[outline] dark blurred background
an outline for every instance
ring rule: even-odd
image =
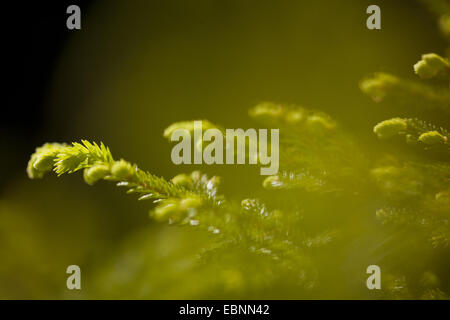
[[[45,2],[37,3],[33,1],[17,2],[11,1],[2,5],[3,16],[1,20],[3,39],[3,72],[5,85],[0,122],[2,149],[9,151],[2,161],[10,170],[2,170],[1,190],[8,184],[8,180],[14,177],[18,171],[22,171],[23,163],[35,143],[41,143],[47,125],[48,113],[46,106],[52,85],[52,80],[57,64],[65,45],[73,32],[66,28],[66,10],[69,5],[76,4],[85,9],[89,8],[91,1],[59,1],[55,3]]]

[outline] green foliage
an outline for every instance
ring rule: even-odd
[[[406,143],[413,145],[418,145],[428,150],[439,151],[443,153],[450,153],[449,133],[446,129],[432,125],[418,119],[408,119],[395,118],[387,120],[381,122],[374,127],[374,133],[381,139],[387,139],[396,136],[404,137]]]
[[[264,178],[260,188],[238,199],[227,197],[222,193],[222,179],[216,176],[211,177],[198,171],[180,174],[168,180],[156,176],[123,159],[115,160],[106,145],[87,142],[68,144],[48,143],[36,149],[28,164],[27,171],[30,179],[42,178],[46,172],[53,171],[59,176],[82,170],[85,182],[91,186],[101,180],[112,181],[132,194],[137,194],[139,200],[152,200],[150,215],[155,220],[200,231],[204,237],[198,266],[193,267],[190,259],[183,271],[161,272],[146,253],[150,249],[147,241],[157,241],[154,237],[135,240],[123,250],[133,250],[135,256],[143,256],[142,260],[128,262],[130,283],[117,285],[124,291],[140,291],[131,287],[141,281],[136,278],[140,273],[151,279],[161,279],[160,287],[172,286],[169,298],[177,297],[180,289],[176,286],[178,279],[188,282],[192,278],[197,284],[197,291],[219,289],[232,293],[232,297],[262,297],[261,292],[269,292],[278,285],[292,297],[326,297],[328,281],[335,281],[344,293],[350,282],[359,289],[366,281],[358,276],[370,264],[380,264],[382,268],[382,291],[373,293],[357,293],[356,297],[396,299],[448,299],[450,288],[447,270],[440,270],[434,261],[448,263],[450,235],[450,135],[447,129],[416,118],[408,118],[411,110],[440,112],[444,125],[449,125],[447,116],[450,111],[449,60],[435,53],[424,54],[411,70],[420,78],[415,80],[403,79],[389,73],[377,73],[362,80],[359,87],[377,103],[388,101],[407,105],[407,113],[380,122],[372,128],[384,147],[390,143],[395,146],[386,156],[375,150],[371,153],[363,151],[357,139],[347,132],[329,114],[300,106],[264,102],[249,110],[250,117],[262,126],[280,129],[280,169],[278,174]],[[428,0],[430,7],[439,16],[441,29],[446,36],[450,35],[449,18],[450,8],[445,1]],[[163,136],[168,139],[177,128],[193,133],[193,121],[182,121],[169,126]],[[173,259],[184,259],[182,252],[190,238],[180,240],[182,249],[162,248],[173,253]],[[170,267],[165,255],[155,254],[163,269]],[[117,276],[113,267],[102,279],[104,283]],[[203,119],[203,129],[224,129]],[[148,297],[159,298],[161,294],[148,288]],[[396,137],[406,146],[396,147]],[[340,297],[355,297],[352,292]],[[355,242],[364,248],[355,250]]]
[[[258,105],[249,111],[251,117],[266,126],[280,128],[280,171],[278,175],[267,177],[262,185],[267,189],[297,189],[324,193],[331,192],[353,192],[361,187],[361,173],[367,172],[367,162],[364,156],[351,138],[340,129],[338,124],[328,115],[320,111],[310,110],[303,107],[292,105],[285,105],[266,102]]]
[[[233,246],[247,250],[249,253],[259,255],[277,264],[279,268],[288,270],[297,269],[298,282],[314,281],[314,273],[310,266],[311,262],[306,251],[322,243],[326,244],[329,240],[329,235],[310,236],[304,233],[300,227],[300,212],[283,212],[279,210],[271,210],[257,200],[251,199],[244,200],[240,203],[229,201],[217,191],[221,180],[217,177],[209,177],[196,171],[189,175],[185,174],[177,175],[170,181],[155,176],[124,160],[115,161],[110,152],[104,145],[82,141],[82,144],[74,143],[70,146],[63,144],[52,144],[50,153],[47,145],[37,149],[30,159],[29,168],[36,168],[36,163],[45,156],[53,161],[53,171],[59,175],[83,169],[86,183],[92,184],[101,179],[118,182],[117,185],[128,188],[127,193],[137,193],[140,200],[152,200],[157,206],[150,211],[150,216],[159,221],[166,221],[170,224],[185,225],[201,229],[216,235],[215,251],[222,247],[228,250]],[[37,173],[28,174],[30,178],[42,177],[46,171],[50,171],[51,167],[47,166]]]
[[[427,237],[431,248],[447,248],[450,238],[449,214],[450,164],[441,161],[430,162],[401,161],[394,155],[372,164],[349,135],[345,134],[337,123],[327,114],[297,106],[266,103],[257,105],[249,111],[250,116],[263,125],[280,128],[280,174],[267,177],[261,185],[271,193],[275,193],[287,202],[277,207],[269,198],[236,200],[228,199],[220,192],[221,178],[210,177],[197,171],[187,174],[179,174],[169,181],[151,174],[124,160],[115,160],[107,146],[86,141],[70,145],[53,143],[37,148],[29,161],[27,171],[30,178],[42,178],[45,173],[52,170],[58,175],[84,170],[84,180],[91,185],[102,179],[117,182],[118,186],[128,188],[127,193],[139,194],[139,200],[152,200],[155,204],[149,215],[157,221],[165,221],[172,225],[188,226],[213,234],[214,240],[205,251],[230,259],[229,252],[235,252],[236,259],[240,254],[256,255],[261,273],[269,266],[275,271],[267,281],[273,285],[284,275],[288,274],[293,284],[307,291],[313,291],[319,281],[318,266],[314,259],[322,260],[321,251],[334,242],[339,243],[340,236],[346,230],[345,219],[338,224],[325,222],[333,213],[328,209],[323,213],[320,228],[314,227],[314,219],[306,219],[302,207],[302,199],[307,200],[310,193],[343,200],[344,207],[349,196],[364,202],[374,196],[368,191],[375,187],[379,190],[379,201],[385,202],[374,214],[385,226],[392,225],[415,230],[420,229]],[[448,132],[416,119],[395,118],[381,122],[373,128],[379,138],[405,137],[407,143],[439,151],[448,156],[449,149]],[[381,298],[446,298],[445,293],[437,287],[438,277],[430,271],[423,271],[427,278],[411,284],[405,275],[388,276]],[[163,133],[167,137],[176,129],[193,130],[193,121],[175,123]],[[255,286],[254,282],[240,283],[240,289]],[[206,121],[206,127],[222,129]]]
[[[374,102],[381,102],[388,99],[396,102],[403,103],[407,101],[410,107],[414,105],[417,108],[422,109],[439,110],[447,113],[450,112],[450,93],[448,89],[448,82],[438,86],[434,86],[420,82],[402,79],[393,75],[385,73],[375,73],[374,75],[363,80],[360,84],[361,90],[372,98]]]
[[[422,59],[414,65],[415,72],[420,78],[425,79],[429,79],[435,77],[440,74],[448,75],[450,67],[448,60],[434,53],[429,53],[431,54],[426,54],[422,55]]]
[[[381,194],[380,208],[376,210],[376,217],[390,232],[387,242],[391,247],[385,259],[395,261],[396,254],[404,256],[409,254],[413,257],[411,263],[425,257],[433,257],[438,261],[446,261],[450,237],[450,208],[448,198],[448,191],[450,187],[450,171],[449,156],[450,152],[449,133],[445,128],[431,124],[423,120],[407,118],[395,118],[378,123],[374,128],[375,134],[381,139],[400,137],[410,148],[411,153],[406,153],[399,150],[379,160],[371,171],[371,175]],[[380,73],[361,82],[361,90],[372,97],[376,103],[392,97],[401,104],[408,104],[408,111],[426,110],[431,108],[442,112],[443,116],[450,111],[449,88],[449,60],[433,53],[422,55],[422,59],[414,65],[415,74],[424,81],[404,80],[391,75]],[[419,263],[418,269],[411,273],[406,268],[390,267],[392,273],[384,280],[384,297],[394,299],[448,299],[448,284],[444,284],[434,272],[427,270],[427,266]],[[450,9],[448,2],[439,0],[424,0],[440,18],[440,26],[445,36],[449,36],[448,20]],[[402,235],[401,242],[415,244],[416,248],[395,244],[394,240],[400,231]],[[444,279],[449,275],[443,274]]]

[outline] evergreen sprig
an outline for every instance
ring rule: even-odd
[[[119,187],[127,187],[127,193],[138,194],[140,200],[152,200],[157,205],[149,213],[157,221],[166,221],[172,224],[187,225],[205,230],[217,236],[215,250],[232,245],[245,249],[254,254],[258,254],[278,263],[280,268],[297,269],[303,270],[299,274],[303,277],[308,274],[308,283],[314,280],[315,276],[307,252],[320,244],[325,245],[331,237],[327,234],[310,236],[302,231],[299,212],[283,212],[279,210],[270,210],[257,199],[244,199],[241,204],[226,199],[219,192],[220,178],[210,177],[197,171],[187,174],[179,174],[169,181],[139,169],[136,165],[123,160],[114,160],[110,151],[102,142],[100,145],[83,140],[82,143],[75,143],[71,145],[54,143],[45,145],[36,149],[29,162],[27,171],[30,178],[42,178],[45,173],[52,170],[58,175],[84,170],[84,180],[91,185],[100,180],[115,181]]]
[[[448,82],[439,86],[433,86],[426,83],[402,79],[394,75],[380,72],[364,79],[360,83],[360,90],[371,97],[373,101],[378,103],[388,99],[403,104],[407,101],[409,108],[413,105],[418,108],[426,110],[429,109],[443,111],[447,113],[450,112],[450,92],[448,89]]]
[[[272,190],[299,189],[309,192],[330,193],[343,192],[352,193],[363,190],[364,181],[363,177],[367,174],[368,168],[367,160],[352,137],[343,132],[338,123],[329,115],[323,112],[295,105],[290,105],[264,102],[249,110],[249,114],[252,118],[266,126],[280,128],[280,172],[276,175],[267,177],[263,183],[264,188]]]
[[[33,179],[42,178],[46,172],[53,171],[59,176],[83,170],[83,178],[90,186],[100,180],[115,181],[118,186],[128,188],[127,193],[137,194],[140,200],[150,200],[154,202],[149,214],[156,220],[208,231],[215,241],[205,245],[204,258],[220,252],[225,257],[235,254],[235,260],[243,256],[258,257],[255,261],[266,282],[276,282],[277,274],[287,270],[295,275],[295,283],[309,289],[319,284],[321,266],[316,263],[329,245],[340,241],[340,237],[358,241],[366,236],[350,230],[347,225],[363,225],[365,209],[369,207],[378,220],[384,237],[371,255],[380,261],[390,260],[383,272],[382,291],[376,297],[402,299],[448,299],[448,289],[441,282],[437,273],[422,263],[411,272],[407,263],[401,261],[401,267],[395,266],[399,256],[405,256],[411,263],[429,256],[438,256],[448,249],[450,238],[450,165],[448,156],[450,152],[449,131],[418,119],[398,117],[379,122],[372,130],[381,140],[400,136],[409,144],[439,152],[440,159],[417,160],[403,157],[400,152],[373,161],[358,146],[354,138],[345,133],[336,121],[325,113],[299,106],[264,102],[251,109],[248,114],[264,127],[280,128],[280,172],[266,178],[262,184],[268,193],[280,198],[278,202],[264,196],[237,201],[226,198],[220,191],[220,177],[210,177],[197,171],[187,174],[180,174],[169,180],[154,175],[123,159],[115,160],[107,146],[86,141],[71,144],[48,143],[36,149],[27,166],[28,176]],[[412,68],[420,80],[408,80],[386,73],[377,73],[360,81],[360,89],[378,103],[388,99],[408,104],[409,110],[415,105],[423,110],[433,109],[446,113],[450,112],[450,92],[449,87],[450,65],[448,59],[434,53],[427,53]],[[445,35],[450,35],[450,6],[443,0],[424,0],[439,15],[441,28]],[[178,128],[193,132],[193,121],[182,121],[169,126],[163,133],[167,139]],[[303,204],[312,199],[318,200],[316,213],[305,212]],[[356,210],[350,221],[335,214],[350,210]],[[208,121],[203,120],[203,129],[224,129]],[[341,246],[336,256],[348,254],[348,247]],[[313,226],[312,233],[306,232],[308,223]],[[321,199],[327,199],[331,205],[322,205]],[[256,142],[246,141],[247,145]]]
[[[415,145],[420,145],[427,149],[430,149],[443,152],[449,154],[450,150],[449,132],[444,128],[429,124],[424,121],[417,119],[393,118],[392,119],[386,120],[379,123],[374,127],[374,133],[381,139],[387,139],[397,135],[399,136],[403,136],[408,144]]]
[[[396,117],[379,123],[372,129],[379,139],[387,139],[397,136],[402,137],[407,144],[421,147],[426,150],[438,152],[439,157],[428,160],[403,158],[400,152],[383,159],[371,171],[371,176],[381,192],[381,201],[385,204],[376,210],[376,217],[386,226],[395,226],[390,236],[396,240],[396,233],[403,232],[404,241],[418,244],[422,249],[421,253],[430,255],[437,254],[436,249],[448,248],[450,239],[450,165],[449,161],[450,147],[448,130],[418,119]],[[403,80],[391,75],[380,73],[361,82],[361,89],[378,103],[388,97],[395,97],[415,104],[422,108],[434,107],[446,112],[450,111],[449,88],[449,61],[436,54],[425,54],[419,62],[414,65],[414,71],[422,79],[427,80],[433,78],[435,82],[426,83]],[[404,270],[396,275],[390,275],[385,282],[384,297],[407,299],[419,297],[423,299],[449,299],[448,295],[440,289],[439,278],[430,270],[421,270],[422,274],[419,278],[407,276],[408,272]],[[406,247],[387,240],[392,249],[388,259],[395,260],[395,255],[414,252],[414,248]],[[428,244],[423,244],[422,236],[428,240]],[[433,3],[437,11],[439,0]]]

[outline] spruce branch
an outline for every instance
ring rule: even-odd
[[[140,169],[134,164],[132,164],[122,159],[117,161],[114,160],[109,149],[102,142],[100,145],[83,140],[81,144],[75,142],[71,145],[54,143],[45,145],[36,149],[36,151],[31,157],[27,169],[28,175],[31,179],[38,178],[42,178],[45,173],[52,170],[59,176],[66,173],[73,173],[80,170],[85,170],[83,176],[86,182],[91,185],[102,179],[110,181],[116,181],[118,186],[123,186],[128,188],[127,193],[136,193],[140,195],[140,199],[147,199],[160,200],[174,198],[207,198],[206,194],[196,193],[181,186],[182,185],[172,183]]]
[[[433,248],[443,248],[448,247],[450,240],[450,227],[448,221],[449,217],[438,210],[433,211],[433,206],[431,205],[421,207],[419,206],[406,206],[404,205],[395,207],[389,206],[376,210],[376,216],[383,224],[396,225],[400,227],[407,227],[421,230],[426,233],[429,242]],[[449,208],[447,205],[447,211]]]
[[[420,108],[427,108],[440,110],[446,112],[450,112],[450,92],[448,89],[448,82],[446,85],[439,87],[432,86],[424,83],[402,79],[387,73],[376,73],[372,76],[364,79],[360,82],[360,88],[362,92],[370,96],[374,102],[381,102],[387,99],[392,99],[398,102],[403,103],[407,102],[410,107],[413,104]]]
[[[403,300],[407,299],[434,300],[448,300],[450,297],[439,288],[441,285],[440,281],[436,274],[430,271],[426,271],[419,275],[418,280],[402,275],[390,273],[386,275],[382,278],[382,298],[386,299],[395,300],[401,299]],[[414,282],[418,282],[417,286]]]
[[[323,112],[310,109],[299,106],[264,102],[249,110],[249,114],[252,118],[266,126],[280,127],[280,169],[279,174],[265,178],[263,185],[266,189],[278,190],[287,189],[298,189],[313,192],[327,193],[332,192],[347,192],[352,193],[361,190],[365,180],[360,178],[365,176],[367,172],[367,163],[366,159],[352,138],[343,132],[336,121],[329,115]]]
[[[430,53],[422,55],[422,59],[414,65],[414,71],[420,78],[424,79],[428,79],[439,76],[438,75],[446,77],[450,76],[450,64],[448,59],[442,57],[434,53]]]
[[[299,222],[300,216],[298,212],[287,213],[276,210],[270,210],[258,200],[252,199],[243,200],[241,204],[226,200],[218,191],[221,180],[217,177],[209,177],[196,171],[190,174],[179,174],[169,181],[139,169],[136,165],[123,160],[114,160],[110,150],[102,142],[100,145],[83,140],[82,143],[75,143],[71,145],[52,143],[39,147],[29,160],[27,171],[31,179],[42,178],[45,173],[53,170],[58,175],[84,170],[84,180],[91,185],[100,180],[115,181],[119,187],[127,187],[127,193],[138,194],[140,200],[152,200],[157,206],[149,212],[154,219],[180,225],[187,225],[205,230],[217,236],[216,250],[222,247],[232,245],[246,249],[253,253],[267,257],[270,261],[278,261],[279,267],[302,270],[299,274],[303,277],[308,273],[308,284],[315,277],[308,252],[316,247],[310,243],[326,245],[331,235],[309,235],[303,232]]]
[[[410,161],[401,163],[389,161],[371,170],[371,175],[378,187],[384,199],[385,206],[376,211],[377,218],[384,224],[397,225],[401,227],[418,228],[423,231],[433,247],[447,247],[450,239],[450,227],[449,223],[450,213],[450,165],[446,163],[428,163],[424,164]]]
[[[424,121],[417,119],[393,118],[381,122],[376,125],[373,130],[376,135],[381,139],[387,139],[396,136],[402,136],[408,144],[415,145],[419,145],[426,149],[431,150],[438,151],[449,154],[450,152],[450,134],[446,129],[429,124]]]
[[[375,214],[377,219],[386,227],[389,235],[385,238],[390,250],[382,255],[389,258],[390,265],[396,260],[396,256],[411,254],[415,256],[422,254],[436,254],[435,248],[448,248],[450,237],[450,192],[450,165],[447,160],[450,153],[449,132],[444,128],[435,126],[419,119],[405,118],[392,118],[379,123],[372,129],[379,139],[387,139],[398,137],[404,139],[406,143],[435,153],[433,159],[428,161],[419,157],[417,161],[410,157],[406,160],[400,160],[401,154],[384,158],[370,171],[370,176],[380,192],[380,205]],[[378,73],[361,81],[360,88],[376,102],[390,100],[408,106],[409,112],[414,107],[432,109],[448,113],[450,109],[450,92],[449,88],[450,66],[448,59],[433,53],[425,54],[412,68],[419,78],[430,81],[415,81],[405,80],[386,73]],[[421,277],[417,274],[413,277],[401,268],[385,278],[383,293],[384,297],[406,299],[418,298],[425,299],[448,299],[448,295],[441,290],[438,276],[428,270],[424,270],[418,267],[416,272],[422,272]],[[432,10],[440,16],[440,26],[445,35],[450,36],[450,6],[447,0],[425,0]],[[405,243],[416,243],[420,249],[416,252],[413,245],[410,249]]]

